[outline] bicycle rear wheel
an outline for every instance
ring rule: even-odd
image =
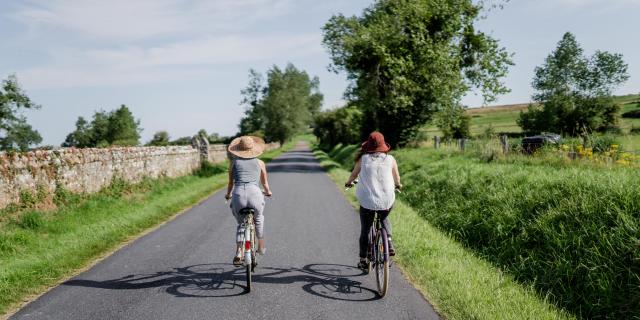
[[[257,251],[258,245],[256,239],[255,225],[252,225],[251,240],[251,255],[252,259],[251,266],[251,273],[255,272],[255,269],[257,265]]]
[[[246,284],[247,292],[251,292],[252,288],[252,276],[251,265],[247,265],[246,268]]]
[[[252,288],[252,273],[255,266],[255,229],[253,224],[249,222],[249,224],[245,230],[245,240],[243,245],[245,252],[245,261],[244,261],[246,272],[246,288],[247,292],[251,292]]]
[[[376,276],[378,292],[381,297],[385,296],[387,292],[389,284],[389,266],[388,243],[388,239],[387,234],[385,229],[381,229],[376,233],[375,246],[374,250],[375,252],[374,258],[375,264]]]

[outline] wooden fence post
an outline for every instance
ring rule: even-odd
[[[440,137],[438,136],[434,136],[434,145],[435,149],[439,149],[440,145]]]
[[[465,150],[465,145],[466,139],[462,138],[463,139],[458,139],[458,143],[460,150],[464,152]]]
[[[502,147],[503,154],[508,154],[509,150],[509,141],[507,135],[502,135],[500,138],[500,140]]]

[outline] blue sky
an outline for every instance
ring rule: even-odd
[[[202,128],[225,135],[235,134],[242,112],[240,90],[246,86],[249,67],[265,72],[273,64],[281,65],[290,62],[320,78],[326,108],[340,105],[346,84],[345,76],[328,73],[329,58],[321,44],[321,27],[331,15],[340,12],[347,15],[358,14],[372,1],[354,0],[135,0],[98,1],[94,0],[23,0],[25,1],[0,1],[0,79],[15,72],[26,93],[43,108],[28,114],[29,122],[44,136],[44,144],[59,145],[73,128],[78,115],[90,118],[97,109],[111,110],[122,104],[128,105],[142,124],[144,143],[158,130],[167,130],[172,138],[191,135]],[[574,32],[588,55],[597,49],[623,53],[632,78],[616,93],[640,93],[640,44],[638,40],[640,0],[511,0],[503,10],[494,10],[480,24],[481,29],[495,36],[514,56],[516,63],[506,81],[512,92],[500,98],[499,103],[528,102],[532,92],[530,86],[534,67],[540,64],[566,31]],[[481,99],[471,94],[463,100],[470,106],[480,106]]]

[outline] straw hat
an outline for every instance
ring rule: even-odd
[[[265,148],[265,144],[264,140],[258,137],[252,136],[242,136],[237,138],[236,138],[229,144],[228,148],[228,152],[240,158],[244,158],[248,159],[256,157],[263,153]]]
[[[389,144],[385,142],[384,136],[379,132],[375,131],[370,134],[368,138],[365,142],[361,144],[361,148],[362,152],[367,153],[374,153],[379,152],[386,153],[391,149]]]

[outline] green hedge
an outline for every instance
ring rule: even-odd
[[[578,316],[588,318],[631,318],[640,314],[640,174],[632,169],[616,168],[552,167],[543,165],[494,163],[489,164],[461,155],[450,155],[432,150],[414,149],[395,152],[406,188],[403,198],[427,219],[511,274],[519,281],[533,284],[541,293]]]

